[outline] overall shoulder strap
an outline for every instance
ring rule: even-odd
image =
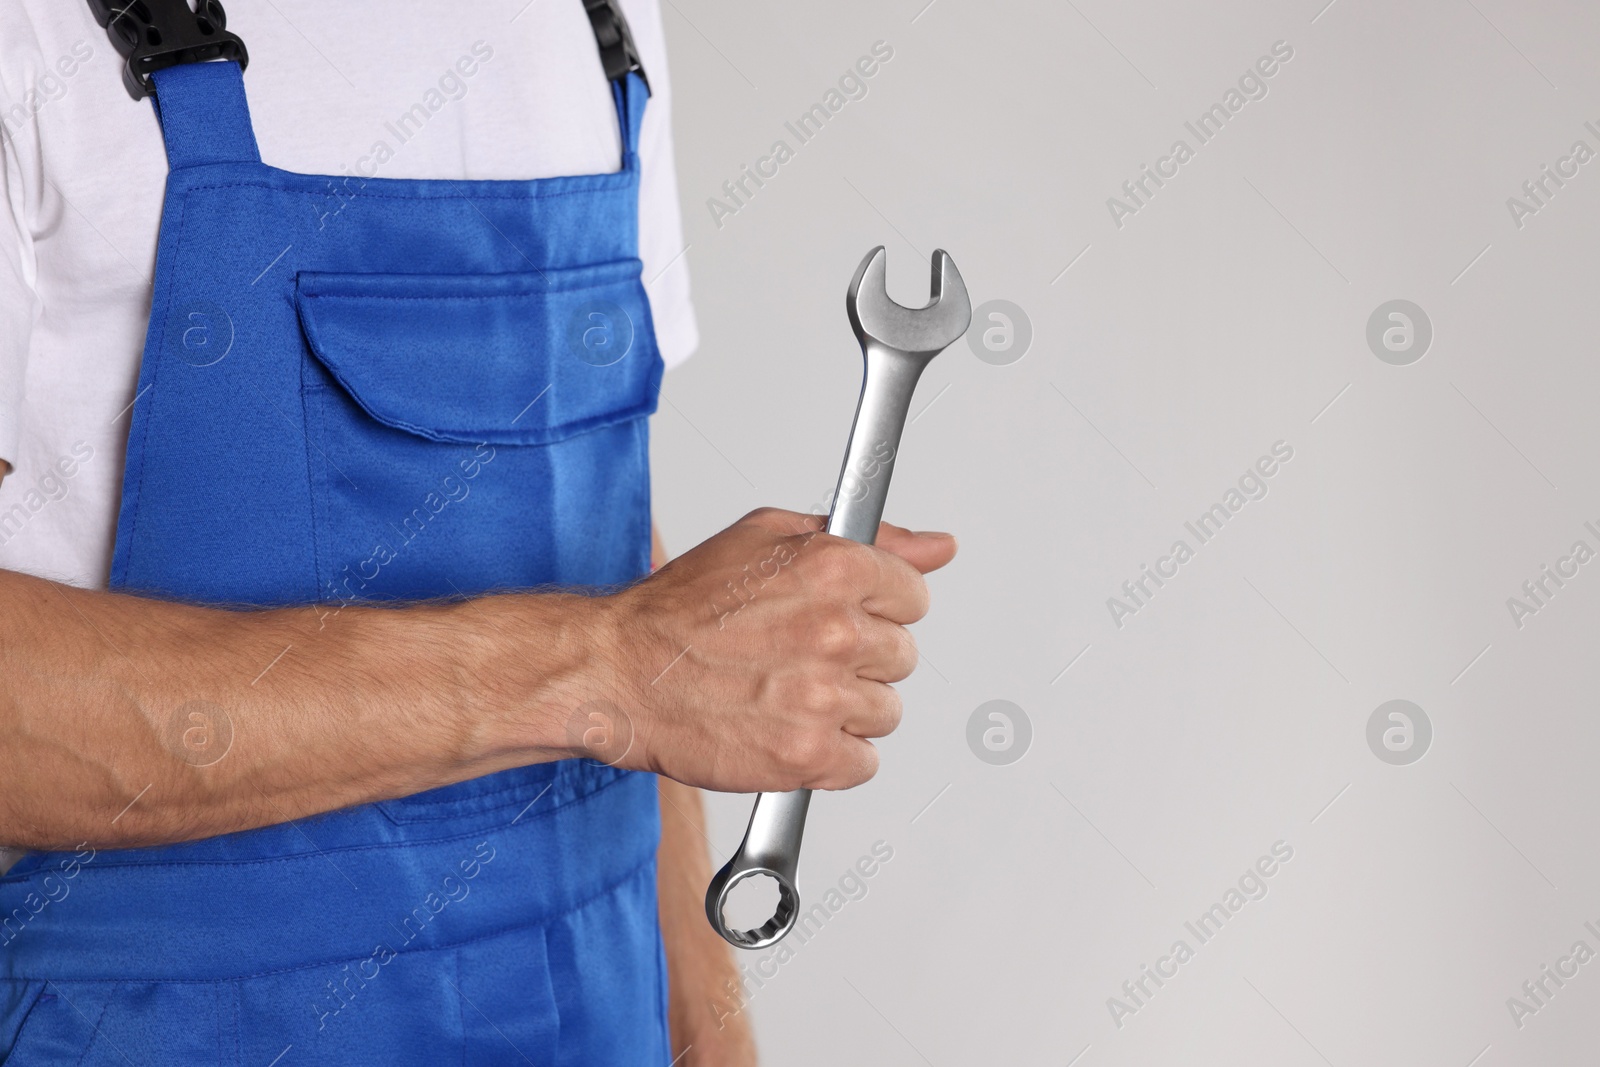
[[[650,94],[649,84],[628,24],[617,0],[584,0],[584,5],[590,19],[606,75],[612,81],[622,139],[630,156],[637,153],[640,126],[645,106]]]
[[[619,124],[623,142],[629,155],[637,155],[640,129],[646,104],[650,96],[648,85],[640,74],[631,72],[621,79],[613,81],[613,91],[618,113]]]
[[[260,162],[260,155],[249,113],[240,66],[230,61],[180,64],[155,72],[152,76],[157,90],[154,99],[171,169],[221,162]]]

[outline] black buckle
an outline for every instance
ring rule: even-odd
[[[583,0],[598,44],[604,70],[608,79],[615,80],[623,78],[630,72],[637,72],[649,90],[649,84],[627,22],[615,0]]]
[[[124,84],[135,100],[156,93],[150,74],[180,64],[216,59],[233,60],[243,69],[249,61],[245,45],[238,36],[225,30],[226,17],[219,0],[197,0],[193,10],[185,0],[87,0],[98,23],[107,28],[114,47],[126,60],[123,76]]]

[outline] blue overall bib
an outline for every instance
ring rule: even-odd
[[[112,576],[114,589],[230,606],[300,606],[310,646],[320,628],[338,627],[341,606],[537,587],[617,587],[649,572],[648,427],[662,375],[637,249],[638,133],[649,89],[633,71],[612,81],[624,148],[619,172],[526,181],[369,180],[290,173],[261,163],[236,62],[175,65],[154,75],[169,168],[147,342],[132,417]],[[659,826],[654,776],[579,760],[506,771],[418,795],[166,848],[28,854],[0,883],[0,1061],[9,1067],[49,1064],[408,1064],[667,1065],[666,972],[656,911],[655,858]],[[247,758],[253,724],[229,713],[226,693],[199,693],[211,728],[232,727],[232,758]],[[320,714],[340,716],[339,687],[331,686]]]

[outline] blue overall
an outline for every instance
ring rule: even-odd
[[[305,613],[305,655],[346,605],[542,587],[616,588],[649,572],[648,426],[662,375],[637,249],[638,133],[649,90],[635,72],[612,81],[625,151],[619,172],[523,181],[369,180],[290,173],[261,163],[235,62],[178,65],[154,75],[169,166],[150,322],[131,425],[112,576],[114,589],[235,607],[294,606]],[[667,1065],[666,972],[654,892],[659,821],[654,776],[579,760],[509,770],[426,793],[166,848],[30,853],[0,881],[0,1061],[9,1067],[49,1064],[414,1064]],[[221,693],[196,693],[210,729],[231,728],[231,759],[249,759],[252,728]],[[272,690],[271,649],[242,669],[238,687]],[[318,713],[336,720],[355,678],[330,683]]]

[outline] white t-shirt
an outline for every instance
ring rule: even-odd
[[[108,579],[129,420],[146,330],[167,161],[152,103],[132,100],[121,83],[122,60],[83,0],[0,0],[0,458],[13,469],[0,483],[0,567],[99,589]],[[242,37],[250,54],[244,82],[263,159],[268,164],[300,172],[371,175],[374,143],[395,140],[385,127],[426,97],[444,102],[376,171],[376,177],[514,179],[616,171],[622,153],[616,113],[594,36],[580,0],[511,0],[438,5],[290,0],[256,3],[228,3],[228,29]],[[670,90],[657,0],[622,0],[653,92],[641,131],[640,251],[662,354],[668,367],[685,359],[698,343],[683,249],[669,121]]]

